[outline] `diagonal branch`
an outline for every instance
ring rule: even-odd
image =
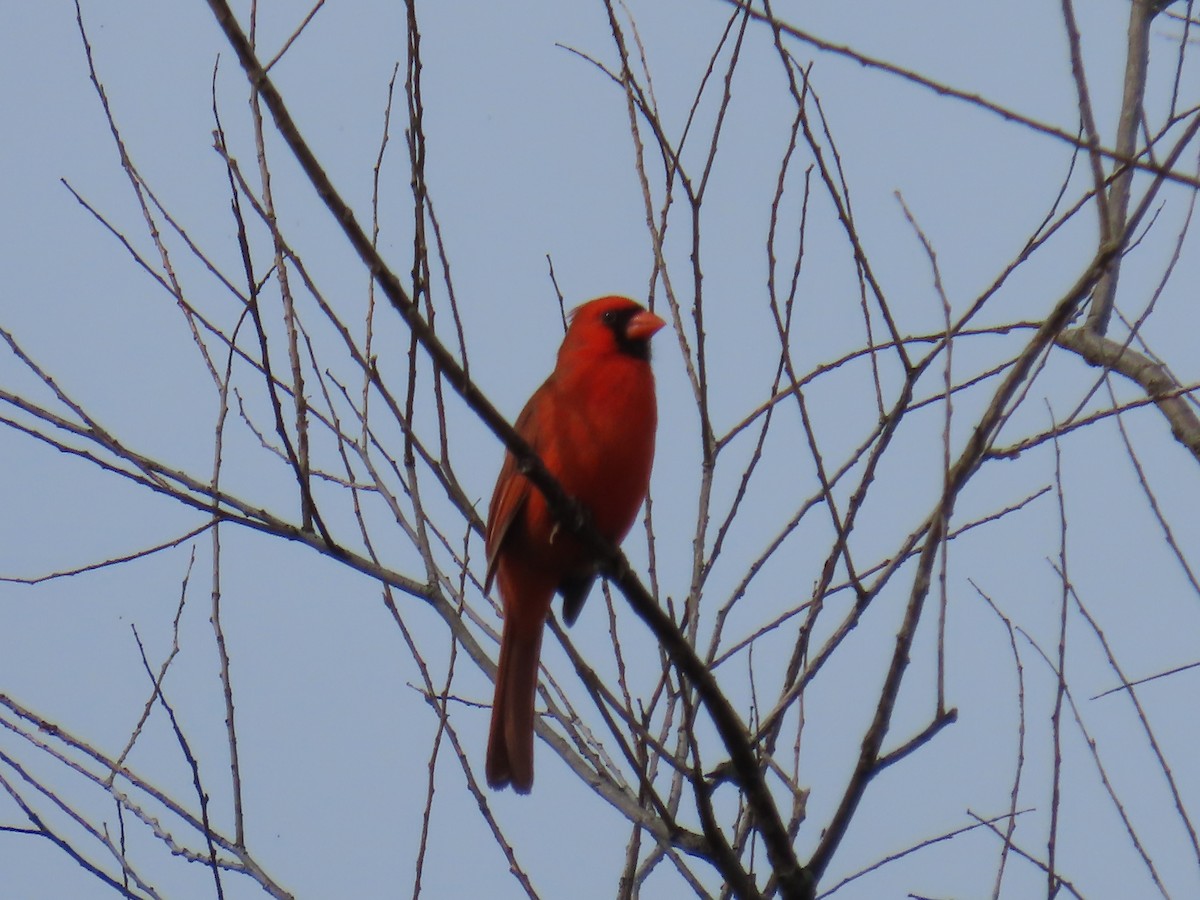
[[[601,571],[619,586],[636,613],[648,625],[677,668],[695,688],[729,752],[736,776],[751,807],[784,898],[810,898],[814,892],[809,872],[801,866],[751,746],[745,724],[720,689],[716,681],[668,615],[657,604],[633,572],[623,554],[603,540],[575,502],[565,494],[526,443],[470,379],[455,358],[434,333],[336,189],[297,128],[280,95],[257,58],[251,44],[225,0],[208,0],[209,6],[235,52],[251,84],[268,107],[280,133],[317,192],[380,287],[442,375],[467,404],[518,459],[521,471],[544,495],[561,524],[599,558]]]
[[[1076,353],[1092,366],[1101,367],[1117,372],[1140,385],[1169,422],[1174,435],[1200,462],[1200,419],[1185,393],[1180,393],[1180,386],[1163,365],[1126,345],[1086,328],[1076,328],[1063,332],[1056,340],[1057,344]]]

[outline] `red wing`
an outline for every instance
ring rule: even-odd
[[[490,505],[485,535],[487,566],[484,590],[489,591],[495,575],[500,550],[513,523],[523,508],[530,494],[531,483],[518,472],[515,459],[511,453],[506,452]],[[535,451],[539,451],[538,411],[545,384],[529,400],[516,421],[514,428]]]

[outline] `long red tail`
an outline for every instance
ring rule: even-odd
[[[535,591],[519,590],[513,582],[521,580],[508,577],[503,562],[499,574],[501,593],[505,601],[505,614],[487,751],[486,778],[492,788],[501,788],[510,785],[519,793],[528,794],[533,784],[534,707],[542,637],[553,591],[549,585]]]

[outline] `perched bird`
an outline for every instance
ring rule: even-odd
[[[608,295],[583,304],[573,313],[552,374],[531,397],[515,423],[515,430],[525,439],[560,486],[586,509],[599,533],[616,544],[631,527],[647,493],[653,461],[657,413],[649,340],[666,322],[628,298]],[[533,780],[534,706],[543,629],[555,591],[564,595],[563,620],[573,624],[596,577],[595,559],[556,520],[540,491],[521,473],[511,452],[505,456],[491,502],[486,530],[487,591],[495,578],[503,601],[504,619],[486,762],[486,779],[493,788],[513,787],[518,793],[529,793]]]

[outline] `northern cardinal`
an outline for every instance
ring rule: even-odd
[[[631,527],[647,493],[653,460],[657,415],[649,340],[666,323],[627,297],[607,296],[584,303],[573,313],[552,374],[531,397],[515,423],[515,430],[526,440],[561,487],[587,510],[595,527],[608,540],[617,544]],[[510,452],[505,457],[492,498],[486,530],[487,570],[485,592],[497,578],[503,603],[504,619],[487,753],[486,778],[492,788],[511,786],[519,793],[529,793],[533,780],[534,706],[543,629],[555,591],[563,595],[563,618],[573,624],[596,577],[595,560],[556,520],[541,493],[520,472]]]

